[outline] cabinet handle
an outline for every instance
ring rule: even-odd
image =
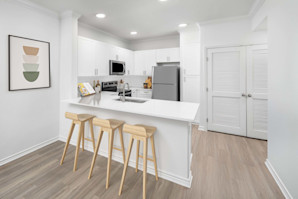
[[[250,94],[248,94],[248,97],[252,97],[252,95]]]
[[[242,97],[246,97],[246,94],[242,93]]]

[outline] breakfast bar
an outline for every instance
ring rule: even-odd
[[[115,92],[101,92],[100,94],[65,100],[61,104],[61,116],[66,112],[85,113],[91,114],[104,119],[114,119],[121,120],[128,124],[144,124],[156,127],[155,140],[155,145],[158,173],[159,177],[168,180],[186,187],[191,187],[192,178],[191,169],[191,161],[192,157],[191,146],[191,136],[192,130],[191,125],[196,119],[198,114],[199,104],[183,102],[158,100],[154,99],[128,98],[123,102]],[[66,140],[69,129],[70,123],[67,119],[61,117],[60,138],[63,142]],[[108,158],[108,138],[105,134],[102,139],[103,140],[99,150],[99,154]],[[114,150],[112,159],[123,164],[122,152]],[[135,148],[133,148],[128,166],[135,167],[136,153]],[[148,162],[147,172],[151,174],[155,174],[153,162]],[[129,140],[128,136],[124,131],[124,144],[126,153]],[[120,149],[120,142],[118,138],[119,134],[116,132],[114,146]],[[91,143],[86,143],[85,148],[93,153],[93,148]],[[77,134],[75,133],[70,143],[76,145]],[[85,128],[85,137],[90,137],[89,128]],[[148,157],[152,158],[151,147],[149,144],[148,153]],[[98,135],[99,129],[95,126],[94,130],[96,139]],[[142,169],[142,159],[138,160],[140,164],[139,168]],[[142,155],[142,149],[139,154]]]

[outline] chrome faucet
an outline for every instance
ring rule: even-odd
[[[123,83],[123,88],[122,93],[123,91],[122,96],[122,100],[121,98],[122,102],[125,102],[125,88],[127,84],[128,89],[129,91],[129,85],[130,84],[126,83],[124,85]]]

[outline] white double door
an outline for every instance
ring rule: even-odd
[[[252,46],[247,46],[211,49],[208,50],[208,130],[262,139],[267,139],[267,121],[268,109],[267,105],[268,97],[268,62],[267,58],[268,54],[268,49],[266,45],[256,45]]]

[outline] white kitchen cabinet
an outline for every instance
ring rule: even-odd
[[[180,49],[178,48],[167,48],[165,49],[157,49],[156,52],[156,62],[159,63],[176,62],[180,62]]]
[[[131,88],[132,93],[132,97],[142,98],[151,99],[152,97],[152,91],[151,89],[135,88]]]
[[[98,74],[96,75],[104,76],[109,75],[109,63],[108,54],[109,56],[107,49],[107,45],[105,43],[101,42],[95,42],[95,66],[98,70]]]
[[[134,74],[137,75],[146,75],[151,76],[152,74],[152,67],[155,66],[156,66],[156,62],[155,55],[156,51],[154,50],[145,50],[143,51],[135,51],[134,56]]]
[[[151,99],[152,97],[152,90],[148,89],[137,89],[137,96],[138,98],[142,98]]]
[[[126,67],[126,75],[134,75],[134,52],[130,50],[124,49],[124,57],[125,57],[124,59]]]
[[[98,68],[96,68],[95,61],[95,45],[94,41],[90,40],[85,38],[79,37],[78,42],[78,76],[91,76],[98,75]]]
[[[201,62],[200,55],[200,47],[201,47],[200,43],[194,43],[192,44],[187,44],[183,46],[181,46],[181,67],[185,76],[200,75],[200,60]]]
[[[183,78],[183,91],[182,89],[183,95],[183,101],[186,102],[190,102],[199,103],[200,101],[200,76],[188,76]]]

